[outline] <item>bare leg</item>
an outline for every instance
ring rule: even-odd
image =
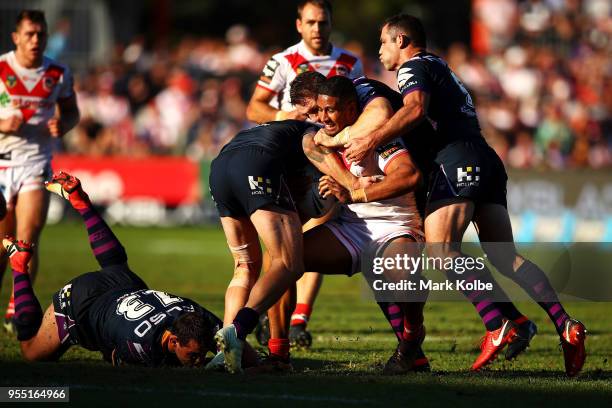
[[[58,358],[61,346],[53,305],[51,305],[47,308],[37,333],[33,338],[20,342],[21,351],[25,360],[30,361],[43,361],[54,360]]]
[[[259,244],[257,232],[249,219],[245,217],[241,218],[222,217],[221,221],[230,250],[234,258],[234,273],[233,278],[226,291],[225,297],[224,326],[230,325],[239,310],[245,305],[250,293],[251,289],[257,280],[261,270],[261,248]]]
[[[26,241],[34,244],[34,253],[29,268],[32,281],[36,279],[39,261],[38,251],[39,245],[39,238],[45,224],[49,202],[49,193],[44,189],[40,189],[19,193],[15,209],[15,213],[17,222],[16,229],[16,239]]]
[[[461,252],[461,243],[464,233],[473,217],[475,207],[472,201],[461,199],[454,199],[440,204],[425,217],[425,231],[428,248],[429,256],[443,259],[448,258],[469,257]],[[493,301],[492,296],[484,291],[466,290],[462,293],[469,299],[477,310],[488,331],[493,331],[502,326],[503,315]],[[461,274],[456,273],[452,270],[445,271],[451,281],[461,277],[467,281],[478,279],[491,281],[490,272],[486,269],[477,275],[474,270]]]

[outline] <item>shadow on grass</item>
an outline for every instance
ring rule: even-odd
[[[349,360],[331,361],[296,357],[294,363],[296,371],[290,374],[268,375],[234,375],[206,372],[200,369],[174,368],[149,369],[134,367],[115,368],[103,363],[81,362],[75,361],[52,363],[0,362],[0,369],[4,375],[0,380],[1,386],[71,386],[71,400],[92,406],[118,404],[123,407],[133,403],[142,404],[149,401],[159,405],[171,401],[175,407],[186,403],[206,403],[206,406],[248,405],[253,406],[271,406],[289,403],[293,406],[389,406],[393,404],[416,406],[423,404],[466,406],[476,403],[493,403],[497,406],[514,406],[518,403],[539,406],[550,406],[588,404],[606,405],[612,396],[612,371],[604,370],[587,371],[577,379],[567,379],[562,373],[543,370],[484,371],[479,373],[464,371],[436,371],[428,373],[389,377],[378,374],[382,367],[378,364],[367,370],[351,369]]]

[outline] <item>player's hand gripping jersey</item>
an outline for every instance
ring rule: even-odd
[[[291,82],[301,73],[309,71],[316,71],[328,77],[339,75],[355,78],[363,76],[363,68],[360,60],[351,53],[341,48],[332,46],[331,55],[317,56],[313,55],[301,40],[301,42],[273,56],[267,63],[264,68],[257,85],[278,95],[270,103],[274,108],[289,111],[294,108],[289,101],[289,91]]]
[[[51,159],[51,141],[47,123],[55,114],[55,105],[58,100],[70,97],[74,94],[72,75],[66,66],[45,57],[41,66],[37,68],[27,69],[19,65],[13,51],[0,56],[0,118],[5,119],[15,115],[21,117],[23,122],[18,132],[14,134],[6,134],[0,133],[0,167],[7,167],[37,163]]]

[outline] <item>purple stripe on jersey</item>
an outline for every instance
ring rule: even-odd
[[[560,304],[559,303],[555,303],[550,309],[550,314],[554,316],[555,315],[562,309]]]
[[[478,297],[480,295],[484,292],[481,291],[473,291],[467,295],[468,299],[472,302],[474,302]]]
[[[492,302],[487,300],[488,301],[483,301],[478,303],[476,307],[477,311],[480,312],[484,309],[492,304]]]
[[[15,293],[25,288],[29,288],[31,285],[29,281],[30,280],[24,280],[14,284],[14,287],[13,292]]]
[[[396,319],[391,319],[390,321],[391,325],[395,327],[401,325],[399,324],[403,323],[403,318],[398,318]]]
[[[402,96],[403,97],[415,91],[419,90],[427,93],[428,91],[426,88],[422,87],[414,87],[401,92]]]
[[[569,317],[566,313],[563,313],[560,317],[556,319],[555,324],[557,328],[563,328],[563,326],[565,322]],[[559,329],[558,330],[559,332]]]
[[[102,221],[100,220],[102,220],[100,216],[94,216],[84,221],[87,228],[90,228],[96,225]]]
[[[499,311],[497,310],[493,310],[485,315],[482,319],[485,324],[489,321],[497,317],[500,317],[501,315]]]
[[[545,282],[543,281],[541,282],[540,282],[533,287],[534,291],[538,294],[540,294],[543,290],[545,286]]]
[[[401,310],[399,306],[395,304],[394,304],[388,307],[388,313],[391,314],[396,314],[401,312]]]
[[[116,241],[112,241],[94,249],[93,250],[94,255],[96,255],[96,256],[102,253],[117,247],[118,243]]]

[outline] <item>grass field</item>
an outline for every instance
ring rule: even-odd
[[[364,292],[361,276],[350,278],[338,276],[326,279],[310,325],[314,338],[312,350],[293,352],[295,372],[289,375],[267,376],[235,376],[185,369],[113,368],[102,362],[98,354],[73,347],[59,363],[25,363],[21,361],[16,341],[5,333],[0,333],[0,386],[24,386],[45,385],[70,386],[70,402],[91,406],[161,405],[190,403],[208,407],[219,406],[267,406],[286,404],[292,407],[307,406],[475,406],[490,404],[496,406],[605,406],[612,402],[612,308],[610,303],[577,303],[566,305],[569,312],[586,323],[590,335],[587,342],[588,356],[583,375],[570,381],[563,375],[563,361],[556,334],[543,311],[531,303],[520,304],[520,309],[538,324],[540,331],[528,352],[512,363],[497,361],[488,370],[475,374],[466,371],[476,357],[479,339],[484,333],[480,320],[467,302],[429,303],[425,312],[428,335],[423,347],[432,364],[433,373],[396,377],[386,377],[379,375],[383,365],[394,349],[395,338],[378,308]],[[171,229],[137,229],[116,227],[115,231],[128,250],[131,266],[151,287],[194,299],[221,317],[223,307],[223,294],[231,273],[232,263],[222,232],[215,228]],[[72,277],[96,268],[83,227],[76,222],[46,227],[41,244],[41,272],[35,289],[44,307],[50,304],[50,295]],[[3,306],[8,298],[9,280],[6,273],[0,298]]]

